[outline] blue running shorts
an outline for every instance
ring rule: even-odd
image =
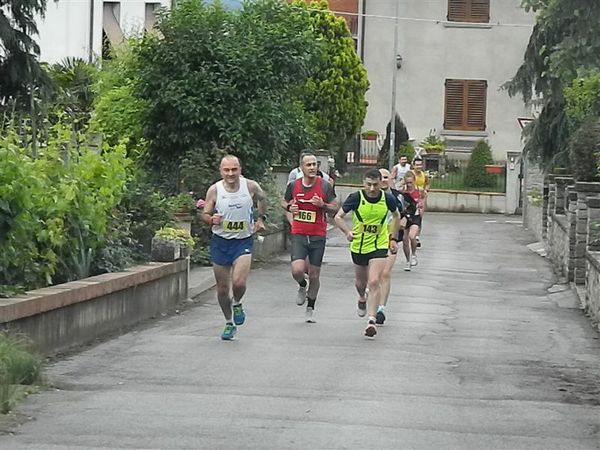
[[[252,255],[253,239],[252,237],[241,239],[226,239],[213,234],[210,244],[210,252],[212,263],[223,266],[231,266],[238,257],[245,255]]]

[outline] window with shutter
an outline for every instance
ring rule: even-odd
[[[484,131],[486,127],[486,111],[487,81],[483,80],[467,80],[447,79],[445,83],[445,102],[444,129],[449,130],[474,131]]]
[[[490,18],[489,16],[490,12],[490,0],[448,0],[448,13],[447,17],[448,21],[482,23],[488,23]]]

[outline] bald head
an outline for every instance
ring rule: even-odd
[[[221,176],[225,183],[232,186],[237,184],[239,180],[241,173],[241,167],[239,159],[235,156],[231,155],[227,155],[222,158],[220,165],[220,172]]]
[[[233,155],[225,155],[222,159],[220,165],[220,167],[222,167],[224,163],[231,163],[236,164],[241,167],[241,162],[240,164],[239,158]]]

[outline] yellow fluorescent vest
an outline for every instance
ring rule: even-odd
[[[387,249],[389,246],[389,238],[387,222],[388,207],[386,201],[385,193],[381,190],[381,197],[377,203],[371,203],[366,200],[361,190],[359,193],[360,200],[357,210],[353,211],[353,232],[354,238],[349,247],[353,253],[365,254],[382,249]]]

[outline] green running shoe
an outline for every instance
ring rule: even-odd
[[[221,336],[222,340],[233,340],[235,336],[236,332],[237,329],[235,325],[230,323],[227,323]]]
[[[237,305],[233,305],[233,320],[235,324],[236,325],[240,325],[244,324],[245,320],[245,312],[244,312],[242,304],[241,303]]]

